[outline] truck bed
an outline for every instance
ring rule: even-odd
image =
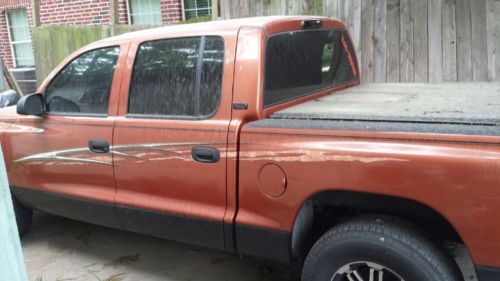
[[[275,113],[260,124],[252,124],[256,126],[291,127],[348,130],[386,131],[458,134],[487,135],[500,135],[500,83],[442,83],[438,84],[366,84],[346,89],[318,99],[294,106]]]

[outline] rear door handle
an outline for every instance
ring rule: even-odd
[[[196,161],[203,163],[214,163],[218,162],[220,158],[220,154],[218,149],[211,147],[193,147],[192,150],[192,158]]]
[[[109,143],[108,142],[104,140],[100,140],[96,139],[97,140],[90,140],[88,144],[90,151],[94,152],[95,153],[108,153],[110,149],[109,147]]]

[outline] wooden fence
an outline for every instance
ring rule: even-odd
[[[36,64],[36,72],[37,84],[39,85],[47,76],[64,58],[77,49],[90,43],[107,37],[141,29],[148,28],[149,26],[114,25],[112,26],[50,26],[34,27],[32,31],[34,49],[34,53]]]
[[[324,15],[342,20],[347,25],[357,49],[363,82],[429,82],[452,81],[500,81],[500,0],[220,0],[214,4],[214,12],[223,18],[231,18],[266,15]]]

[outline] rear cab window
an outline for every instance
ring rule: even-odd
[[[353,47],[346,32],[342,30],[325,29],[317,30],[300,30],[275,34],[270,36],[267,41],[265,60],[264,103],[265,108],[322,91],[330,88],[356,80],[358,75],[357,64]]]
[[[127,117],[146,118],[187,119],[207,119],[215,114],[220,103],[223,72],[224,54],[224,42],[222,37],[216,36],[199,36],[195,37],[164,39],[142,43],[137,52],[132,74],[128,103]]]

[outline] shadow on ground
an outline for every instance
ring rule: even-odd
[[[300,280],[300,270],[298,265],[287,266],[272,264],[247,258],[241,259],[237,256],[218,251],[160,239],[118,230],[88,224],[46,214],[36,213],[31,231],[22,241],[23,250],[30,281],[79,281],[83,280],[106,281],[155,281],[160,280],[182,281],[264,280],[262,281]]]

